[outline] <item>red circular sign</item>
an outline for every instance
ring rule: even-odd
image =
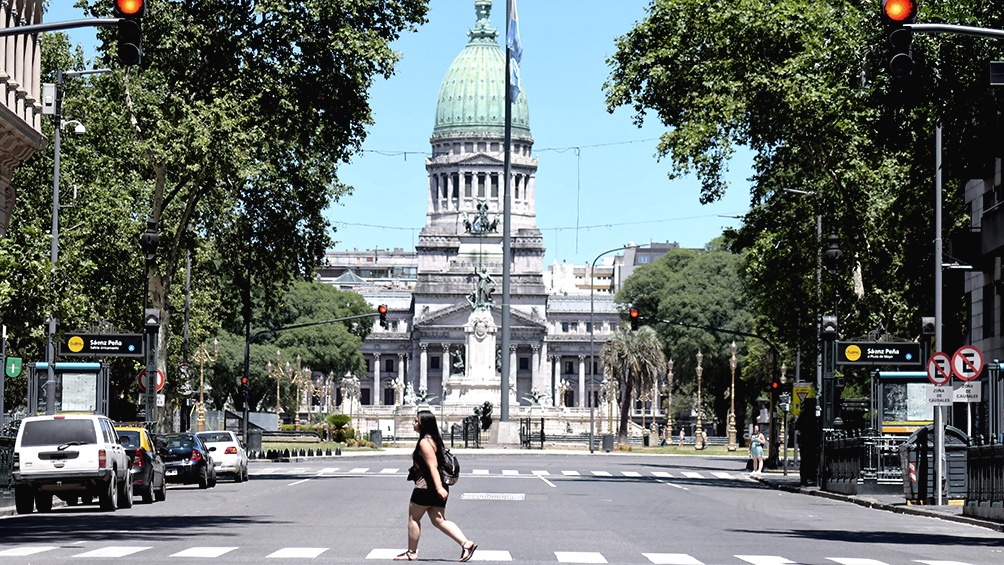
[[[146,393],[147,377],[147,372],[145,368],[137,374],[137,381],[141,390]],[[157,372],[157,391],[159,392],[163,387],[165,383],[165,374],[159,370]]]
[[[937,352],[932,354],[927,363],[927,373],[930,381],[936,386],[946,386],[951,380],[952,371],[951,368],[951,360],[947,354],[942,352]]]
[[[984,365],[984,358],[982,352],[977,348],[971,345],[965,345],[957,350],[952,358],[952,364],[953,372],[960,380],[969,381],[976,379],[980,374]]]

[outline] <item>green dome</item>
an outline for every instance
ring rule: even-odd
[[[475,27],[469,30],[470,41],[453,62],[448,70],[442,83],[438,99],[433,137],[449,137],[467,134],[504,134],[505,118],[505,51],[497,42],[498,31],[490,26],[489,14],[491,7],[491,0],[476,0],[475,6],[478,17]],[[512,107],[512,128],[514,136],[530,136],[528,103],[525,94],[521,91]]]

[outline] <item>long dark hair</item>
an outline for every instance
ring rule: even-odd
[[[417,414],[419,425],[419,442],[426,436],[430,436],[436,447],[437,455],[443,452],[444,448],[443,440],[434,415],[430,410],[419,410]],[[419,448],[417,443],[414,454],[417,458],[419,455]]]

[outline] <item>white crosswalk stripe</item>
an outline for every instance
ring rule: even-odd
[[[786,565],[796,563],[779,556],[755,555],[736,555],[735,557],[752,564],[753,565]]]
[[[57,549],[59,549],[55,546],[21,546],[4,550],[0,550],[0,557],[12,556],[13,557],[20,557],[33,555]]]
[[[501,472],[503,476],[516,476],[520,474],[518,470],[502,470],[502,472]]]
[[[531,471],[531,473],[536,476],[549,476],[550,474],[548,471],[544,470],[535,470]]]
[[[571,470],[564,470],[560,472],[563,474],[561,475],[568,476],[581,476],[580,472]]]
[[[663,471],[653,471],[651,475],[662,478],[671,478],[671,474],[669,472]]]
[[[610,477],[612,476],[610,472],[604,471],[591,471],[591,473],[595,476]]]
[[[486,469],[476,469],[472,471],[473,476],[474,475],[490,475],[490,471]]]
[[[239,548],[235,547],[193,547],[170,555],[170,557],[208,558],[216,558]]]
[[[655,565],[703,565],[702,562],[687,554],[665,553],[643,553],[643,555],[651,561]]]
[[[143,547],[131,546],[108,546],[83,553],[74,555],[77,558],[111,558],[124,557],[150,549],[152,548],[148,546]]]
[[[616,477],[641,478],[649,476],[666,479],[681,478],[702,480],[715,479],[749,481],[747,473],[720,471],[662,471],[628,470],[615,472],[602,470],[583,471],[573,470],[550,471],[541,469],[528,470],[510,469],[492,470],[478,468],[462,474],[469,476],[485,477],[500,476],[548,476],[559,473],[563,476],[574,477],[589,475],[596,477]],[[324,467],[319,470],[308,472],[307,468],[299,467],[289,468],[278,466],[270,466],[250,470],[248,475],[312,476],[363,475],[367,474],[396,475],[402,472],[401,468],[387,468],[373,469],[366,467],[343,469],[339,467]]]
[[[294,547],[280,549],[266,556],[268,558],[316,558],[329,548],[316,548]]]
[[[828,560],[833,561],[841,565],[887,565],[884,562],[872,559],[864,558],[827,558]]]
[[[354,468],[349,471],[350,474],[364,474],[370,469],[366,468]]]
[[[399,470],[400,469],[394,468],[385,468],[380,471],[381,474],[396,474]]]
[[[556,551],[554,553],[558,562],[563,563],[609,563],[600,552],[560,552]]]
[[[641,477],[641,473],[634,471],[622,471],[622,475],[626,477]]]
[[[683,471],[681,473],[683,477],[688,478],[701,479],[705,478],[701,473],[690,471]]]

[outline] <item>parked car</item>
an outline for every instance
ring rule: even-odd
[[[158,451],[165,463],[165,476],[168,483],[197,484],[203,489],[215,487],[217,481],[214,465],[209,448],[193,433],[177,433],[157,436],[156,440]]]
[[[155,448],[152,438],[146,428],[138,427],[117,425],[115,428],[121,444],[126,448],[126,452],[131,460],[130,474],[133,482],[133,491],[141,497],[144,503],[148,504],[157,501],[163,501],[166,497],[165,463]]]
[[[211,452],[217,476],[224,475],[231,476],[236,483],[248,480],[248,458],[246,449],[234,432],[230,431],[208,431],[195,434],[201,439]]]
[[[133,485],[129,475],[130,463],[125,449],[120,443],[112,421],[105,416],[96,414],[68,414],[26,417],[21,423],[15,441],[12,473],[15,489],[15,507],[18,514],[30,514],[35,508],[40,512],[50,512],[56,495],[72,507],[82,500],[87,505],[97,498],[103,511],[132,507]]]

